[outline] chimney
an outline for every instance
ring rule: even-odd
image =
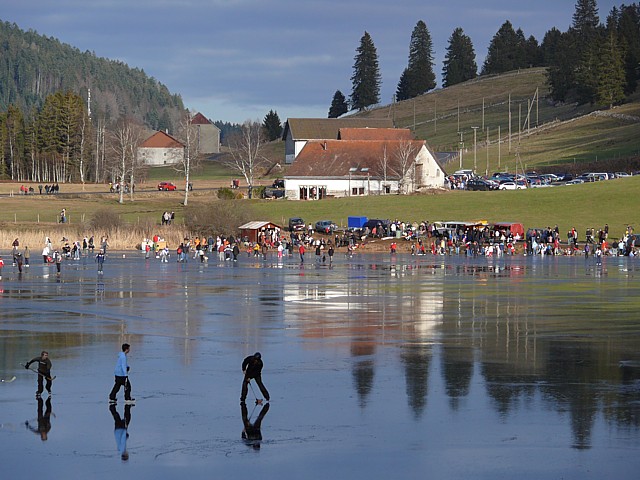
[[[327,144],[326,140],[325,140],[322,145],[323,150],[325,150],[326,152],[327,148]]]

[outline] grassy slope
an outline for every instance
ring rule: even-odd
[[[425,139],[435,151],[458,151],[460,138],[458,131],[462,131],[465,149],[463,168],[474,168],[474,141],[473,126],[481,127],[476,132],[476,165],[479,172],[502,170],[514,171],[516,166],[516,153],[520,154],[519,170],[523,168],[533,169],[545,165],[561,165],[567,162],[592,161],[640,154],[640,122],[624,122],[611,117],[587,116],[568,123],[564,121],[580,117],[597,109],[593,107],[569,105],[555,106],[548,100],[549,90],[545,68],[534,68],[497,76],[484,77],[448,88],[434,91],[417,98],[357,114],[374,118],[393,117],[398,127],[413,128],[418,138]],[[612,112],[640,117],[640,98],[637,94],[628,104],[615,108]],[[528,133],[525,120],[531,103],[531,127],[540,126],[537,132],[534,127]],[[509,95],[511,95],[511,151],[507,137],[509,130]],[[489,128],[489,166],[487,169],[487,151],[484,146]],[[499,153],[497,146],[498,126],[502,140]],[[539,102],[533,103],[538,88]],[[518,123],[524,126],[519,132]],[[448,169],[459,168],[457,164]]]

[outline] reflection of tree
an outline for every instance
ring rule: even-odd
[[[446,392],[450,400],[451,407],[456,410],[458,405],[459,399],[468,395],[471,380],[473,372],[473,351],[469,348],[463,348],[444,344],[442,350],[441,362],[442,364],[442,373],[446,388]]]
[[[590,448],[592,428],[598,408],[598,391],[593,387],[597,379],[597,363],[592,346],[580,343],[570,343],[562,341],[550,343],[547,357],[546,372],[545,376],[548,382],[541,390],[546,397],[552,399],[556,405],[563,406],[569,410],[574,441],[574,447],[579,449]]]
[[[422,345],[409,345],[403,351],[401,358],[405,368],[406,388],[409,403],[417,419],[421,416],[426,405],[428,386],[428,377],[430,361],[432,356],[432,352],[430,347]]]
[[[373,382],[375,374],[375,365],[373,361],[368,359],[355,362],[352,374],[357,394],[358,394],[360,407],[364,408],[366,405],[366,400],[370,393],[373,387]],[[367,355],[368,356],[374,353],[374,349],[373,345],[367,344],[362,344],[355,340],[351,347],[351,353],[354,357]]]
[[[518,371],[517,365],[513,365],[506,363],[500,363],[484,362],[481,367],[482,373],[486,383],[487,393],[494,402],[497,410],[501,417],[507,417],[510,412],[518,406],[522,399],[532,399],[535,393],[535,385],[531,383],[533,379],[524,372]]]

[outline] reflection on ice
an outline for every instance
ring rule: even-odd
[[[576,258],[519,258],[495,260],[378,255],[335,258],[332,266],[300,265],[298,259],[259,261],[242,256],[236,264],[160,263],[129,255],[107,259],[103,275],[96,276],[95,265],[65,265],[59,278],[44,275],[39,268],[20,276],[3,272],[0,378],[18,377],[14,383],[0,383],[0,446],[8,471],[21,471],[26,478],[45,473],[41,465],[26,459],[45,454],[49,476],[62,476],[72,460],[80,476],[109,479],[123,468],[141,478],[170,478],[177,468],[187,477],[230,477],[239,471],[274,478],[326,478],[338,465],[363,477],[381,478],[422,476],[426,470],[438,478],[470,477],[497,478],[508,468],[527,478],[548,478],[575,471],[573,478],[635,478],[640,462],[634,455],[621,460],[619,453],[640,442],[640,348],[638,316],[640,297],[634,258],[600,268]],[[107,408],[106,395],[113,383],[113,351],[125,342],[134,345],[132,364],[137,397],[135,435],[128,437],[132,409]],[[241,406],[242,438],[238,435],[238,387],[242,379],[240,361],[257,350],[270,358],[263,372],[274,404]],[[56,406],[33,399],[33,379],[17,364],[43,348],[49,351],[56,367]],[[34,443],[32,432],[48,441]],[[23,424],[28,417],[28,429],[9,427]],[[263,423],[269,426],[263,442]]]

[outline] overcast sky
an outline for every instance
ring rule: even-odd
[[[541,42],[546,31],[555,26],[563,32],[571,25],[576,0],[397,0],[54,0],[0,0],[0,20],[17,24],[23,30],[33,30],[99,56],[122,61],[145,72],[167,86],[171,92],[180,94],[189,109],[202,112],[209,119],[236,122],[262,119],[273,108],[284,122],[288,117],[326,117],[335,91],[340,90],[348,98],[351,92],[354,57],[365,30],[370,33],[377,50],[382,81],[381,104],[390,103],[400,76],[407,64],[410,36],[417,22],[423,20],[430,32],[434,46],[435,72],[441,87],[440,77],[449,36],[459,26],[472,40],[480,69],[491,39],[506,20]],[[631,1],[598,0],[600,18],[603,23],[611,8]]]

